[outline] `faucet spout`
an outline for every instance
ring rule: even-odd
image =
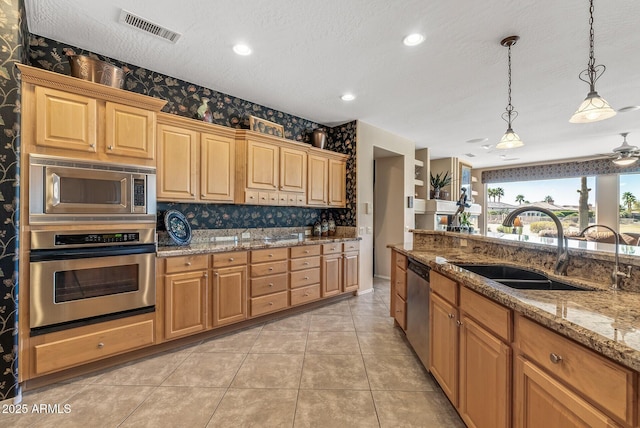
[[[614,236],[615,242],[615,256],[614,267],[613,271],[611,275],[611,288],[615,290],[619,289],[619,282],[621,277],[629,278],[630,276],[631,267],[630,265],[627,273],[623,272],[619,270],[619,249],[620,237],[618,233],[613,229],[605,225],[594,224],[586,227],[580,232],[578,236],[583,237],[586,231],[592,228],[599,227],[606,229],[612,232]]]
[[[565,237],[562,225],[558,217],[551,211],[545,208],[533,206],[523,206],[517,208],[509,213],[508,213],[503,222],[503,226],[512,227],[515,220],[518,215],[524,212],[531,211],[535,211],[543,213],[550,217],[554,222],[556,226],[558,235],[557,259],[554,269],[554,273],[558,275],[566,275],[569,262],[569,257],[567,249],[567,241]]]

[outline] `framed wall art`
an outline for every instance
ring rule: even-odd
[[[258,132],[265,134],[272,135],[276,137],[284,138],[284,127],[281,125],[254,116],[250,116],[249,120],[250,130]]]

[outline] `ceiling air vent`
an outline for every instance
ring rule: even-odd
[[[181,37],[181,34],[156,24],[123,9],[121,12],[119,22],[138,29],[145,32],[174,43]]]
[[[472,153],[466,153],[465,155],[468,157],[472,158],[476,156]]]

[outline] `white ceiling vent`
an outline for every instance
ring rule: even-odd
[[[143,18],[123,9],[121,11],[119,22],[138,29],[145,32],[174,43],[181,37],[181,34],[163,27]]]

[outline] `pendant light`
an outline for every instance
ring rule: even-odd
[[[600,97],[595,88],[595,83],[602,75],[607,68],[603,65],[595,65],[594,48],[594,40],[593,17],[594,5],[593,0],[590,0],[590,17],[589,21],[590,31],[589,39],[590,43],[589,60],[587,69],[582,71],[579,75],[579,79],[590,85],[590,90],[587,96],[570,119],[570,123],[587,123],[594,122],[610,118],[616,115],[616,113],[607,102],[607,101]]]
[[[508,48],[508,104],[506,108],[506,112],[502,114],[502,118],[508,123],[507,131],[496,146],[497,149],[509,149],[524,146],[524,144],[518,135],[512,130],[512,122],[518,115],[517,111],[515,111],[511,102],[511,47],[519,40],[519,36],[511,36],[501,40],[501,45]]]

